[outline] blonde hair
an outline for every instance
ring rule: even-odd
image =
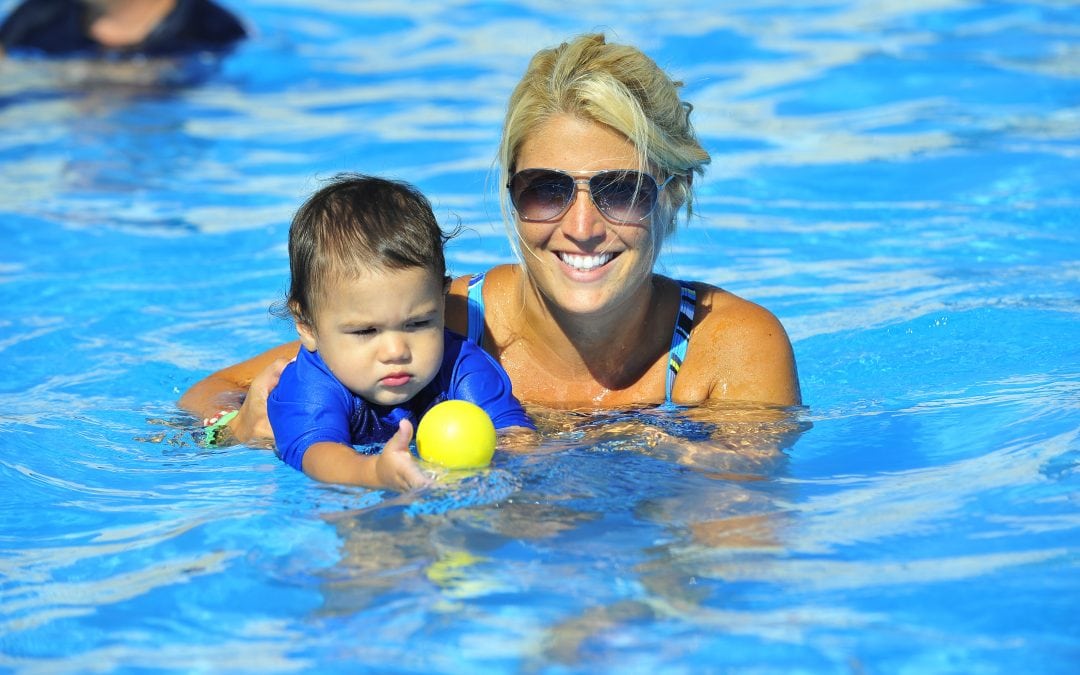
[[[554,48],[538,51],[510,97],[499,151],[500,179],[499,197],[513,235],[513,219],[506,211],[509,200],[506,185],[515,168],[517,157],[526,138],[552,117],[566,114],[608,126],[626,137],[637,150],[640,164],[662,183],[668,176],[677,176],[664,190],[659,212],[659,227],[653,227],[654,244],[659,244],[674,231],[678,207],[686,205],[688,219],[692,213],[691,173],[703,174],[711,158],[698,141],[689,120],[691,106],[679,98],[681,82],[673,80],[650,58],[634,46],[607,43],[604,34],[585,34]]]

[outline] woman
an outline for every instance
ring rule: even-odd
[[[784,328],[769,311],[711,285],[676,281],[652,272],[664,239],[673,232],[680,208],[691,214],[693,173],[701,174],[709,159],[689,124],[690,106],[678,99],[679,86],[637,48],[607,43],[602,35],[586,35],[536,55],[510,98],[500,149],[502,203],[520,262],[452,282],[446,309],[446,326],[480,343],[505,366],[521,402],[566,409],[644,406],[667,401],[690,406],[712,400],[787,406],[801,404],[794,357]],[[271,438],[265,412],[266,394],[298,347],[292,342],[219,372],[194,385],[179,404],[209,420],[243,402],[226,430],[239,442]]]

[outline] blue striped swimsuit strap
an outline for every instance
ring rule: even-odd
[[[467,339],[482,348],[484,333],[484,305],[482,291],[484,273],[479,273],[471,277],[468,283],[467,294],[468,316],[468,326]]]
[[[690,332],[693,326],[696,301],[696,291],[688,282],[680,281],[680,303],[670,349],[666,379],[665,404],[672,404],[672,393],[675,381],[687,351]]]

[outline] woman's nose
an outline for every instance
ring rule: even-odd
[[[576,185],[575,199],[562,219],[562,230],[566,236],[579,242],[584,242],[601,240],[605,237],[607,226],[606,220],[593,203],[587,181],[578,181]]]

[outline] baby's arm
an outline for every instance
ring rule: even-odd
[[[312,445],[305,452],[302,461],[304,473],[317,480],[330,483],[359,485],[375,488],[385,488],[404,491],[426,486],[430,481],[421,471],[411,454],[409,446],[413,431],[411,423],[403,418],[396,433],[386,444],[381,453],[370,455],[357,453],[351,446],[333,442],[319,442]]]

